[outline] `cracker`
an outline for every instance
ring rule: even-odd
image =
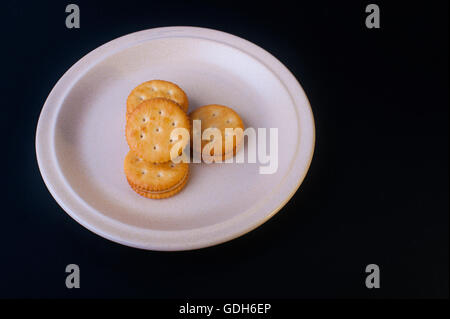
[[[189,171],[185,176],[185,178],[175,187],[169,190],[165,191],[158,191],[160,192],[142,190],[138,188],[134,185],[128,181],[131,188],[138,194],[144,197],[152,199],[162,199],[170,197],[175,195],[181,191],[185,186],[187,182],[189,174]]]
[[[124,165],[124,169],[126,177],[129,183],[133,188],[141,191],[158,192],[163,192],[170,191],[177,188],[186,177],[190,168],[187,163],[180,163],[176,164],[171,162],[156,164],[148,162],[136,155],[133,151],[129,151],[125,158]]]
[[[215,128],[219,130],[222,136],[222,150],[221,154],[215,154],[213,149],[210,155],[216,160],[222,158],[222,160],[234,156],[242,144],[244,135],[240,134],[233,138],[232,143],[226,144],[226,134],[225,129],[230,128],[234,129],[239,128],[244,130],[244,125],[242,120],[236,112],[227,106],[213,104],[200,107],[193,111],[190,115],[192,121],[197,120],[201,120],[201,135],[208,128]],[[201,152],[207,144],[214,140],[201,140],[201,149],[193,149],[194,152]],[[191,129],[191,139],[194,135]],[[190,142],[192,146],[194,143]]]
[[[170,150],[178,140],[171,140],[170,134],[174,128],[181,128],[190,129],[189,119],[186,113],[179,108],[175,102],[164,98],[154,98],[143,102],[128,116],[126,127],[126,138],[129,146],[140,158],[153,163],[162,163],[171,160]],[[188,141],[182,143],[182,147],[186,146]]]
[[[182,108],[184,112],[188,112],[188,99],[186,93],[177,85],[173,83],[167,81],[159,80],[152,80],[143,83],[134,88],[129,95],[127,99],[127,116],[131,114],[138,106],[141,103],[146,100],[153,98],[166,98],[171,100],[178,104]]]

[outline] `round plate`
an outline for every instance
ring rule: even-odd
[[[50,192],[62,208],[80,224],[103,237],[128,246],[152,250],[189,250],[215,245],[240,236],[259,226],[280,210],[298,189],[309,167],[313,155],[315,134],[313,115],[305,93],[293,75],[273,56],[259,47],[243,39],[220,31],[191,27],[166,27],[142,31],[118,38],[90,52],[69,69],[57,83],[46,100],[39,119],[36,136],[37,159],[42,176]],[[259,174],[259,167],[268,165],[263,163],[225,164],[190,164],[191,176],[185,188],[176,196],[162,200],[149,200],[138,195],[128,186],[123,170],[123,161],[128,149],[124,134],[125,126],[126,98],[135,85],[151,79],[161,79],[175,82],[187,93],[190,103],[189,112],[204,104],[221,104],[229,106],[240,114],[246,127],[266,128],[269,141],[269,128],[278,128],[278,168],[274,174]]]

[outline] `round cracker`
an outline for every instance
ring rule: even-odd
[[[126,177],[131,186],[135,189],[142,191],[164,192],[176,189],[186,177],[190,168],[187,163],[180,163],[176,164],[172,162],[168,162],[159,164],[151,163],[144,160],[138,156],[133,151],[129,151],[125,158],[124,165],[124,169]]]
[[[143,102],[127,117],[126,132],[126,137],[129,147],[141,158],[152,163],[162,163],[171,160],[170,151],[177,141],[172,140],[170,136],[173,129],[180,128],[190,129],[189,119],[186,113],[179,108],[175,102],[164,98],[155,98]]]
[[[187,182],[189,174],[189,172],[188,172],[183,180],[181,181],[179,185],[172,189],[164,192],[154,192],[142,190],[138,188],[134,185],[128,181],[131,188],[138,194],[144,197],[152,199],[163,199],[168,198],[175,195],[181,191],[185,186]]]
[[[236,135],[236,138],[233,138],[232,143],[226,144],[226,128],[236,129],[237,128],[244,130],[244,125],[242,120],[238,114],[232,109],[226,106],[215,104],[210,105],[206,105],[198,108],[189,114],[192,121],[197,120],[201,120],[201,132],[200,139],[203,135],[203,132],[208,128],[215,128],[219,130],[222,136],[222,150],[221,154],[215,154],[213,148],[210,154],[215,161],[220,158],[224,159],[234,156],[242,144],[243,140],[243,134]],[[193,152],[199,152],[209,143],[213,141],[213,139],[209,140],[201,140],[201,149],[194,149]],[[191,139],[194,137],[194,133],[191,128]],[[192,141],[190,145],[193,145]]]
[[[132,90],[127,99],[127,116],[131,114],[143,101],[154,98],[166,98],[171,100],[178,104],[182,108],[184,112],[188,112],[188,99],[186,93],[177,85],[171,82],[160,80],[153,80],[142,83]]]

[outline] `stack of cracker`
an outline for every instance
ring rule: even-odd
[[[127,110],[126,137],[130,150],[125,159],[124,168],[128,183],[135,192],[147,198],[158,199],[166,198],[174,195],[181,191],[186,184],[189,173],[189,167],[187,163],[180,163],[176,164],[171,161],[170,150],[174,142],[170,137],[172,130],[176,128],[190,129],[190,120],[186,113],[188,109],[188,100],[184,91],[175,84],[166,81],[152,80],[141,84],[132,90],[127,100]]]
[[[130,150],[125,159],[124,168],[127,180],[132,189],[141,196],[154,199],[168,198],[180,192],[186,184],[189,176],[189,165],[183,162],[175,163],[171,161],[171,150],[175,142],[181,151],[188,144],[180,144],[180,140],[174,141],[171,137],[172,131],[177,128],[183,128],[189,131],[191,127],[190,118],[187,114],[189,104],[187,96],[183,90],[175,84],[167,81],[157,80],[151,80],[143,83],[133,89],[127,99],[126,126],[126,137]],[[201,143],[192,151],[201,153],[205,147],[209,147],[207,153],[216,162],[234,156],[241,145],[243,138],[242,134],[237,134],[231,143],[225,138],[227,134],[226,128],[239,128],[244,129],[243,122],[237,113],[225,106],[213,104],[200,107],[190,114],[192,119],[201,121],[200,137],[207,128],[217,128],[222,135],[222,147],[210,148],[216,141],[209,137],[205,140],[201,139]]]

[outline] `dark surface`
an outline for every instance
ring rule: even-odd
[[[370,30],[365,27],[365,2],[309,1],[296,6],[277,1],[268,5],[223,2],[182,4],[171,1],[113,2],[76,1],[81,10],[81,29],[65,29],[65,7],[69,2],[2,2],[2,97],[3,175],[0,244],[0,297],[150,297],[154,298],[235,297],[448,297],[448,127],[448,2],[377,2],[381,9],[381,30]],[[212,28],[231,33],[251,41],[272,53],[296,75],[310,99],[317,124],[317,145],[311,168],[299,191],[275,217],[258,229],[240,238],[218,246],[190,252],[151,252],[125,247],[97,236],[75,222],[54,201],[41,179],[35,158],[34,139],[39,112],[52,87],[68,68],[84,55],[107,41],[138,30],[171,25],[188,25]],[[365,265],[377,263],[381,269],[381,290],[365,289]],[[66,289],[64,269],[71,262],[81,267],[81,289]]]

